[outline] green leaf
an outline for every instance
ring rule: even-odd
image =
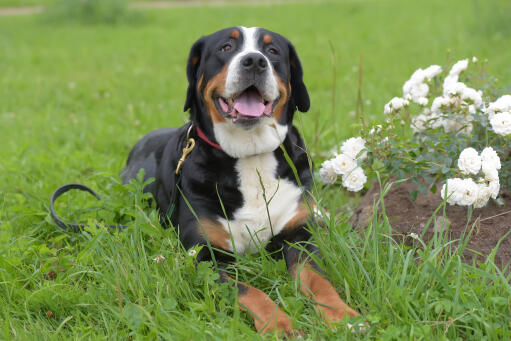
[[[418,194],[418,190],[414,189],[415,190],[412,190],[410,194],[410,198],[412,201],[416,201]]]
[[[140,326],[145,319],[145,317],[143,313],[139,307],[137,305],[130,303],[123,308],[123,315],[127,320],[128,326],[133,330],[138,330]]]

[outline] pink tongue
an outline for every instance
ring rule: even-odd
[[[261,102],[261,96],[257,90],[253,89],[250,89],[243,92],[240,96],[235,99],[234,104],[234,108],[241,114],[246,116],[259,117],[263,115],[265,108],[264,102]]]

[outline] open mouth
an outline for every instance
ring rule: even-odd
[[[265,116],[269,117],[273,114],[274,106],[278,101],[272,101],[264,98],[264,97],[255,86],[251,86],[230,98],[225,98],[219,95],[215,100],[217,107],[223,115],[223,116],[231,118],[233,123],[240,121],[240,123],[247,122],[255,122]]]

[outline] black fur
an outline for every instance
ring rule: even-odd
[[[183,164],[181,172],[181,190],[192,207],[193,213],[179,194],[179,203],[175,221],[171,223],[179,229],[179,236],[185,248],[207,244],[200,232],[195,214],[202,219],[213,219],[224,216],[224,208],[227,219],[231,219],[234,212],[242,206],[244,200],[239,189],[239,182],[235,166],[237,160],[224,152],[213,147],[198,137],[196,131],[192,129],[191,136],[195,138],[196,146]],[[299,182],[296,178],[285,158],[283,152],[279,147],[273,152],[278,162],[277,177],[284,178],[301,185],[305,192],[309,190],[312,183],[312,176],[309,161],[305,151],[305,146],[296,128],[292,126],[292,119],[296,109],[304,112],[309,109],[309,96],[303,80],[302,67],[294,47],[286,38],[266,30],[261,30],[259,36],[260,41],[266,33],[272,35],[272,44],[281,52],[278,57],[272,56],[270,60],[276,73],[282,81],[291,85],[291,96],[280,122],[288,126],[288,133],[282,144],[298,171]],[[153,194],[162,217],[166,215],[171,203],[172,192],[176,190],[174,173],[184,145],[190,123],[178,128],[163,129],[151,132],[140,140],[131,151],[125,168],[121,173],[124,184],[134,177],[142,167],[146,170],[146,178],[153,177],[157,180],[144,190]],[[204,85],[222,70],[242,44],[242,39],[231,39],[234,46],[231,55],[218,55],[217,51],[222,42],[229,40],[229,34],[234,28],[229,28],[201,38],[192,46],[188,59],[186,71],[189,81],[184,109],[190,111],[190,121],[204,132],[212,142],[216,142],[213,131],[213,125],[197,86],[202,74]],[[282,247],[287,239],[307,240],[311,235],[302,228],[301,233],[293,236],[278,235],[272,242],[273,247]],[[211,257],[207,248],[203,248],[197,259],[206,260]],[[219,258],[227,258],[220,254]]]

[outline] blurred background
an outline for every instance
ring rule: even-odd
[[[234,25],[259,26],[281,33],[294,43],[301,59],[312,102],[311,111],[296,118],[295,123],[303,132],[313,157],[318,159],[336,143],[358,130],[359,122],[354,117],[359,101],[359,110],[367,122],[377,121],[383,118],[383,106],[391,97],[400,95],[402,85],[417,68],[433,64],[448,65],[459,59],[477,57],[481,63],[487,60],[487,72],[495,76],[497,86],[505,90],[511,83],[511,2],[502,0],[439,0],[417,1],[387,0],[303,1],[243,1],[225,0],[203,1],[188,0],[164,1],[106,0],[0,0],[0,134],[3,143],[0,152],[0,171],[10,173],[10,180],[1,180],[0,187],[33,192],[34,197],[45,196],[58,184],[71,181],[89,181],[94,172],[117,173],[123,166],[128,152],[137,139],[152,129],[183,124],[188,116],[182,111],[186,87],[185,63],[191,44],[201,36]]]

